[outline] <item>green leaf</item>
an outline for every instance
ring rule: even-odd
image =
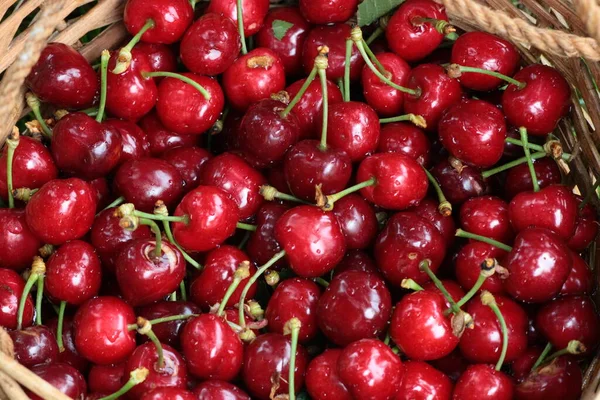
[[[277,20],[277,19],[272,22],[272,27],[274,35],[278,40],[282,40],[286,33],[293,25],[292,23],[282,20]]]
[[[369,25],[392,10],[399,5],[405,1],[403,0],[365,0],[358,6],[358,25],[361,26]]]

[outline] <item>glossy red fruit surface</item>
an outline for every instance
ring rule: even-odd
[[[170,44],[179,40],[193,20],[194,14],[193,8],[189,2],[185,0],[165,0],[155,1],[148,3],[142,0],[128,0],[124,12],[124,22],[127,29],[131,35],[137,34],[144,25],[150,19],[154,22],[154,26],[143,34],[141,38],[144,42]]]
[[[492,196],[482,196],[469,199],[461,206],[459,215],[460,223],[464,230],[502,242],[510,242],[514,236],[514,232],[510,223],[509,212],[509,205],[500,198]]]
[[[501,266],[507,253],[504,251],[486,243],[474,241],[463,246],[458,252],[455,258],[455,269],[456,279],[464,289],[469,290],[474,286],[481,272],[481,265],[489,258],[496,259]],[[486,290],[494,294],[504,292],[503,280],[500,274],[496,273],[487,278],[481,287],[481,290]]]
[[[480,172],[477,168],[465,165],[452,157],[441,161],[432,168],[431,172],[438,182],[448,201],[455,205],[461,204],[470,198],[480,196],[490,192],[490,186],[487,180],[482,177]]]
[[[145,54],[151,67],[151,71],[156,72],[158,71],[177,72],[177,62],[173,47],[165,44],[154,43],[140,42],[135,45],[135,49]],[[154,78],[157,82],[161,80],[161,77]]]
[[[194,388],[193,392],[195,396],[192,400],[212,400],[216,399],[239,400],[252,400],[243,390],[232,384],[227,382],[215,380],[209,380],[201,383]],[[181,400],[187,400],[186,398]],[[155,399],[159,400],[163,399]]]
[[[442,235],[446,243],[446,247],[449,248],[454,243],[455,237],[456,225],[452,216],[445,216],[440,213],[438,201],[427,197],[416,206],[407,210],[413,212],[430,222]]]
[[[564,296],[569,295],[577,295],[590,294],[593,292],[594,284],[594,279],[592,274],[592,270],[583,259],[583,258],[571,250],[570,254],[572,262],[571,269],[568,277],[560,291],[560,295]]]
[[[125,362],[112,365],[94,365],[89,369],[87,381],[90,393],[91,392],[113,393],[120,389],[122,385],[122,379],[125,373]]]
[[[530,172],[527,163],[513,167],[509,170],[506,176],[504,187],[504,197],[511,199],[519,193],[533,190],[533,185]],[[533,163],[540,188],[544,188],[553,184],[560,184],[562,179],[560,170],[555,161],[550,158],[544,158],[533,161]]]
[[[366,102],[381,116],[388,117],[395,116],[401,114],[403,108],[404,98],[404,93],[394,89],[377,77],[371,69],[365,66],[362,72],[361,81]],[[393,53],[378,53],[377,58],[389,75],[389,79],[398,86],[405,86],[407,81],[410,70],[410,66],[401,58]]]
[[[150,156],[150,143],[147,135],[139,126],[129,121],[116,119],[109,119],[102,124],[102,125],[116,130],[121,138],[121,152],[119,160],[119,164],[123,163],[132,159],[137,159]]]
[[[65,314],[63,322],[63,339],[64,351],[59,351],[58,360],[59,362],[68,364],[80,371],[86,371],[89,364],[88,360],[81,356],[77,351],[74,344],[73,321],[73,317]],[[58,321],[56,317],[47,322],[47,326],[51,329],[55,337],[57,336],[57,329]]]
[[[246,37],[254,35],[260,30],[269,9],[269,0],[242,0],[243,23],[244,31]],[[207,12],[211,12],[223,15],[232,20],[237,28],[237,0],[218,0],[210,2]]]
[[[204,149],[199,147],[194,146],[192,147],[182,147],[172,149],[164,153],[161,157],[172,165],[177,168],[184,182],[184,190],[188,192],[195,188],[200,184],[201,178],[201,173],[205,165],[212,157],[211,153]]]
[[[57,361],[58,357],[58,347],[56,339],[51,331],[48,327],[41,325],[35,325],[22,330],[8,331],[14,346],[14,357],[19,363],[28,368],[41,364],[49,364]]]
[[[38,250],[43,244],[34,234],[26,224],[25,209],[12,209],[4,208],[0,210],[0,225],[4,228],[0,232],[0,246],[3,250],[0,253],[0,268],[5,269],[3,268],[19,271],[24,269],[30,266],[34,256],[38,255]]]
[[[430,157],[430,149],[431,145],[430,141],[423,131],[423,130],[410,123],[400,122],[384,124],[381,128],[377,152],[398,152],[406,155],[414,159],[420,164],[426,167],[429,165]]]
[[[584,207],[579,209],[574,233],[568,242],[568,246],[575,251],[582,251],[588,247],[591,242],[595,239],[598,233],[598,225],[596,221],[596,210],[592,205],[588,203]],[[580,206],[583,197],[575,195],[575,197],[578,204]]]
[[[81,398],[87,393],[87,386],[84,376],[78,371],[70,365],[62,363],[54,363],[50,364],[45,364],[36,366],[31,368],[31,371],[69,397],[74,399]],[[27,391],[27,395],[33,400],[44,400],[43,398],[36,395],[29,391]]]
[[[453,400],[474,400],[478,399],[485,400],[512,400],[514,397],[514,384],[509,377],[500,371],[496,371],[492,365],[480,364],[473,364],[462,374],[454,389]]]
[[[525,380],[516,386],[515,391],[515,399],[520,400],[543,400],[551,398],[570,400],[576,400],[580,398],[582,381],[582,374],[577,362],[568,357],[560,357],[553,360],[547,365],[537,369],[529,374]]]
[[[310,361],[308,366],[305,379],[307,391],[311,397],[316,400],[326,400],[332,398],[343,400],[352,400],[353,398],[347,388],[341,381],[338,372],[337,366],[339,357],[342,351],[341,349],[328,349]]]
[[[25,285],[25,281],[15,271],[6,269],[0,269],[0,281],[4,283],[0,287],[0,326],[10,329],[17,329],[17,312],[19,304]],[[27,327],[31,325],[33,321],[34,313],[33,303],[30,296],[28,296],[25,303],[23,317],[23,327]]]
[[[201,309],[193,303],[186,301],[159,301],[148,305],[136,308],[136,313],[141,316],[149,320],[166,317],[174,315],[185,315],[200,314]],[[167,344],[177,349],[180,349],[180,334],[188,319],[181,319],[172,321],[159,323],[152,326],[153,331],[161,343]],[[146,341],[148,341],[146,336]]]
[[[246,250],[251,259],[258,265],[262,265],[269,261],[275,254],[282,250],[281,246],[275,238],[274,233],[274,228],[277,221],[289,208],[285,205],[272,202],[265,202],[258,211],[255,218],[255,222],[257,227],[256,231],[252,233],[247,243]],[[280,267],[285,263],[283,258],[274,265],[275,268]]]
[[[347,249],[365,249],[372,244],[378,231],[378,221],[374,209],[367,201],[357,194],[350,194],[335,202],[333,211],[344,234],[346,241]]]
[[[174,132],[166,128],[159,119],[155,112],[150,112],[143,117],[139,122],[140,127],[142,128],[147,135],[150,143],[150,154],[155,157],[159,156],[168,150],[179,147],[187,147],[196,146],[198,143],[198,135],[182,135]]]
[[[149,391],[144,394],[139,400],[161,400],[165,399],[176,400],[195,400],[199,399],[192,393],[184,389],[173,387],[161,387]]]
[[[395,400],[409,400],[434,399],[439,400],[450,399],[452,395],[453,384],[450,379],[443,373],[437,370],[425,362],[417,361],[408,361],[403,364],[404,368],[404,372],[399,390]]]
[[[306,19],[313,24],[327,24],[339,22],[344,22],[350,18],[357,10],[359,0],[329,0],[325,1],[315,0],[301,0],[299,3],[300,10]]]

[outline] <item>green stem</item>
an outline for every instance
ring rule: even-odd
[[[65,348],[63,344],[63,334],[64,316],[66,305],[66,301],[61,301],[59,306],[57,326],[57,336],[56,334],[57,343],[59,350],[59,352],[64,352]]]
[[[197,316],[200,314],[176,314],[178,315],[173,315],[159,318],[151,320],[148,322],[152,325],[168,322],[182,320]],[[128,330],[131,331],[136,330],[139,326],[136,324],[129,324],[128,326]]]
[[[238,245],[238,249],[243,249],[248,241],[251,235],[251,232],[249,231],[248,230]]]
[[[300,100],[312,82],[315,78],[317,74],[317,69],[315,65],[311,71],[309,75],[298,92],[283,111],[280,113],[280,117],[285,118],[291,111]]]
[[[342,97],[344,101],[346,101],[344,95],[344,91],[345,85],[344,80],[343,78],[339,78],[337,81],[337,85],[340,91],[341,94],[342,92]]]
[[[409,121],[415,125],[422,128],[426,128],[426,120],[421,116],[410,113],[408,114],[404,114],[399,116],[384,118],[379,119],[380,124],[384,124],[388,123],[397,122]]]
[[[436,287],[443,295],[450,305],[453,313],[457,314],[461,311],[460,308],[454,300],[441,281],[433,272],[430,267],[430,261],[426,259],[422,261],[419,265],[419,269],[426,273],[432,281]]]
[[[180,289],[182,301],[187,301],[187,293],[185,284],[185,280],[182,280],[180,283]]]
[[[138,32],[123,48],[129,51],[131,51],[136,44],[141,40],[141,38],[146,31],[155,27],[155,23],[152,19],[148,19],[142,27]]]
[[[461,307],[469,301],[479,290],[487,278],[489,276],[482,272],[483,273],[480,273],[476,282],[474,285],[457,303],[458,306]]]
[[[137,210],[133,211],[133,215],[140,218],[144,218],[159,221],[179,222],[187,225],[189,222],[189,215],[177,216],[167,216],[152,214],[144,212]]]
[[[293,318],[286,323],[291,335],[291,348],[289,364],[288,383],[289,389],[288,396],[289,400],[295,400],[295,366],[297,347],[299,335],[301,324],[298,318]]]
[[[420,291],[424,290],[424,288],[412,279],[408,278],[406,278],[402,280],[401,285],[402,288],[415,291]]]
[[[237,17],[238,29],[241,41],[241,46],[242,44],[241,50],[244,55],[248,53],[248,49],[247,51],[245,36],[243,20],[243,9],[242,0],[237,0]]]
[[[501,166],[488,170],[482,172],[482,177],[487,178],[491,176],[527,162],[529,160],[525,156],[514,160]],[[537,152],[530,155],[530,159],[534,160],[543,158],[547,156],[546,152]]]
[[[514,85],[519,89],[523,89],[526,85],[526,82],[521,82],[503,74],[493,71],[486,70],[481,68],[469,67],[456,64],[452,64],[448,67],[450,71],[451,70],[455,71],[457,70],[460,74],[465,72],[469,73],[478,73],[495,77],[502,80]]]
[[[169,221],[162,221],[164,231],[167,237],[167,240],[177,248],[181,253],[185,260],[195,268],[198,269],[202,269],[202,266],[187,253],[175,240],[172,233],[170,226]],[[182,289],[182,297],[185,297],[183,291],[186,289]]]
[[[145,71],[141,73],[144,78],[155,77],[167,77],[177,79],[190,85],[200,92],[207,101],[211,99],[210,93],[202,86],[192,79],[184,75],[177,73],[165,71],[155,71],[151,72]]]
[[[376,29],[369,37],[366,41],[367,44],[369,45],[375,40],[382,34],[384,33],[384,29],[380,26],[376,28]]]
[[[362,44],[369,58],[374,64],[382,74],[386,74],[386,72],[387,72],[385,68],[377,58],[364,39],[363,38]]]
[[[312,204],[296,197],[279,191],[273,186],[264,185],[260,187],[259,192],[267,201],[272,201],[275,199],[306,204]]]
[[[26,93],[26,100],[27,104],[31,109],[42,130],[42,132],[46,138],[51,139],[53,135],[51,130],[46,123],[41,113],[40,108],[40,102],[38,98],[32,93]]]
[[[497,304],[493,295],[489,292],[483,291],[481,295],[481,300],[483,304],[489,306],[496,316],[501,327],[502,335],[502,347],[500,355],[495,367],[495,371],[500,371],[505,359],[507,351],[508,345],[508,329],[504,318]]]
[[[581,354],[586,351],[586,347],[582,345],[582,343],[576,340],[571,340],[566,347],[553,353],[544,360],[544,362],[548,362],[554,359],[564,355],[576,355]]]
[[[536,152],[542,152],[546,153],[544,146],[533,143],[528,142],[527,145],[528,148]],[[508,136],[505,140],[506,143],[509,143],[520,146],[522,147],[525,146],[523,142],[519,139],[513,138]],[[561,156],[562,160],[568,161],[572,158],[572,154],[564,152],[563,152]]]
[[[551,350],[552,349],[552,345],[549,341],[538,358],[534,364],[531,369],[531,371],[533,371],[543,363],[546,357]]]
[[[100,70],[101,74],[100,87],[100,98],[98,112],[96,116],[96,121],[101,122],[104,117],[105,108],[106,104],[107,88],[107,81],[108,63],[110,58],[110,54],[108,50],[103,50],[101,57],[101,66]]]
[[[40,275],[35,273],[31,273],[26,283],[19,302],[17,318],[17,330],[22,329],[22,326],[24,310],[29,294],[33,286],[37,281]]]
[[[243,262],[238,269],[235,271],[233,279],[226,292],[220,304],[217,312],[217,316],[223,316],[227,303],[241,282],[249,276],[249,262]]]
[[[125,198],[122,196],[120,196],[103,209],[102,211],[104,211],[111,208],[116,207],[124,203],[125,202]]]
[[[256,225],[254,225],[238,222],[236,225],[237,228],[240,229],[253,232],[257,229]]]
[[[328,202],[332,204],[347,195],[353,193],[362,189],[366,187],[372,186],[376,184],[376,179],[377,178],[373,177],[368,180],[361,182],[343,190],[337,193],[327,196]]]
[[[98,112],[99,111],[97,107],[90,107],[92,108],[88,108],[83,110],[78,111],[84,113],[89,116],[97,116]]]
[[[150,339],[154,345],[158,354],[158,358],[157,363],[158,369],[162,369],[164,366],[164,354],[162,345],[157,337],[154,332],[151,329],[143,333]]]
[[[321,85],[322,97],[322,126],[321,139],[319,147],[324,152],[327,148],[328,119],[328,98],[327,85],[326,70],[324,69],[318,68],[318,72],[320,80]]]
[[[343,82],[344,84],[343,97],[345,102],[350,101],[350,83],[351,61],[351,55],[352,51],[353,43],[351,39],[347,39],[346,42],[345,53],[344,76]]]
[[[169,301],[177,301],[177,291],[175,291],[177,290],[173,291],[169,297]]]
[[[37,280],[36,306],[36,324],[38,325],[42,325],[42,304],[44,289],[44,283],[45,277],[44,275],[40,275]]]
[[[489,238],[459,229],[458,228],[454,236],[458,237],[480,241],[486,243],[503,250],[509,252],[512,250],[512,247],[500,242],[493,239]]]
[[[447,217],[451,215],[452,211],[452,207],[450,202],[446,198],[438,182],[424,166],[423,169],[430,183],[434,189],[437,195],[439,204],[438,206],[438,210],[443,216]]]
[[[159,259],[162,255],[162,234],[160,229],[155,221],[148,219],[144,218],[140,218],[139,221],[140,224],[149,226],[152,231],[155,235],[155,243],[154,256]]]
[[[528,145],[528,137],[526,128],[520,126],[519,131],[521,136],[521,140],[524,144],[523,148],[531,176],[534,192],[538,192],[540,189],[539,184],[536,173],[533,163]]]
[[[152,19],[148,19],[142,27],[134,37],[130,41],[127,45],[121,48],[118,53],[116,62],[115,67],[111,72],[114,74],[120,74],[126,71],[131,63],[132,57],[131,51],[136,44],[141,40],[141,38],[146,31],[155,27],[155,23]]]
[[[142,367],[137,369],[136,369],[130,373],[130,377],[128,381],[116,392],[110,395],[101,398],[98,400],[117,400],[123,396],[136,385],[145,381],[149,373],[148,369]]]
[[[14,191],[13,182],[13,170],[14,154],[19,143],[19,139],[18,132],[14,132],[16,133],[12,133],[6,141],[7,149],[7,164],[6,168],[7,174],[7,186],[8,204],[9,208],[14,208],[15,204],[14,203],[13,189]]]
[[[318,278],[314,278],[314,281],[318,284],[325,288],[329,286],[329,282],[326,280],[320,277],[316,277]]]

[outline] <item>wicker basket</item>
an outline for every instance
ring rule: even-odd
[[[520,0],[518,8],[511,0],[437,0],[445,5],[451,22],[462,29],[487,31],[511,39],[521,52],[525,63],[543,62],[551,64],[560,71],[577,91],[573,93],[573,104],[570,116],[562,121],[555,133],[560,139],[565,150],[576,156],[570,163],[561,165],[568,183],[574,186],[583,196],[594,191],[595,177],[600,177],[600,132],[593,128],[600,125],[600,97],[594,82],[600,82],[600,9],[597,0]],[[62,42],[74,46],[90,61],[98,59],[102,50],[114,48],[126,38],[127,33],[122,22],[124,0],[101,0],[90,8],[91,0],[0,0],[0,19],[11,9],[11,14],[0,25],[0,73],[5,73],[0,85],[0,144],[2,144],[16,123],[26,112],[24,98],[25,90],[23,82],[48,41]],[[27,399],[18,382],[46,399],[70,399],[64,395],[12,359],[12,342],[4,339],[7,333],[0,328],[0,384],[0,399]],[[584,375],[583,400],[600,399],[600,357],[596,356]],[[588,249],[587,260],[594,267],[596,278],[600,281],[600,248],[598,241]],[[85,34],[101,27],[103,32],[84,45],[79,41]],[[27,29],[16,35],[24,20],[31,15],[35,15]],[[79,12],[80,17],[64,20],[80,7],[86,7],[87,12]],[[600,205],[597,195],[592,197],[592,201]],[[596,303],[600,304],[600,293],[596,293]],[[15,12],[13,7],[17,2],[20,6]]]

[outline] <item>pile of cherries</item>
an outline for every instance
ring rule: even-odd
[[[352,24],[359,0],[299,0],[299,6],[269,6],[269,0],[213,0],[195,5],[187,0],[128,0],[123,19],[133,39],[118,50],[104,51],[98,65],[90,65],[73,47],[50,42],[27,78],[27,102],[34,116],[23,136],[15,128],[0,156],[0,227],[0,322],[13,340],[16,360],[74,399],[335,399],[380,400],[451,399],[579,399],[583,372],[600,339],[600,320],[590,296],[594,290],[592,270],[581,255],[595,239],[599,228],[590,195],[584,198],[563,183],[563,170],[571,159],[553,133],[570,109],[571,87],[556,69],[542,64],[524,65],[514,44],[485,32],[456,32],[442,6],[431,0],[408,0],[364,31]]]

